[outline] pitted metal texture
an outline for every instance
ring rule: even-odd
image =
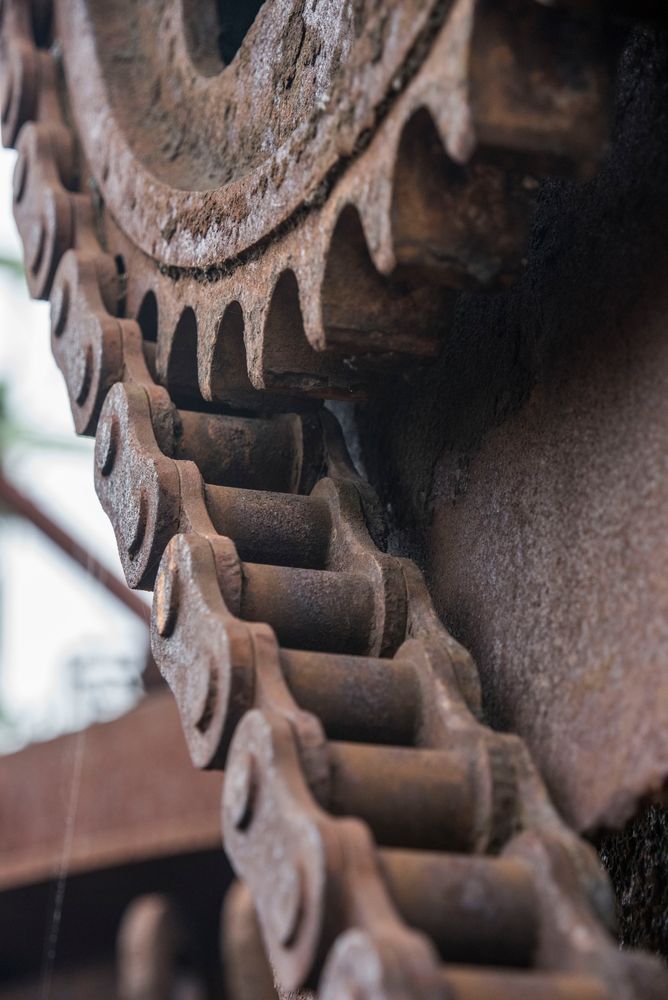
[[[264,395],[268,388],[307,395],[350,395],[379,373],[369,355],[386,364],[431,352],[454,286],[503,280],[515,269],[537,170],[588,165],[604,145],[605,74],[591,24],[528,2],[428,4],[402,44],[380,41],[378,78],[397,79],[396,94],[385,106],[361,70],[359,88],[376,99],[372,134],[361,150],[351,138],[348,169],[285,232],[261,211],[246,224],[263,251],[245,258],[244,214],[200,245],[190,240],[197,197],[183,203],[184,177],[160,227],[139,154],[118,124],[119,97],[104,60],[90,62],[91,87],[84,87],[82,63],[95,48],[102,5],[66,0],[55,5],[55,36],[63,46],[65,83],[61,83],[43,9],[8,0],[2,13],[4,61],[3,137],[19,146],[17,211],[35,295],[51,294],[53,351],[66,379],[77,431],[96,434],[96,489],[114,527],[128,582],[155,589],[152,628],[153,653],[174,694],[194,765],[225,771],[221,822],[227,854],[251,895],[238,890],[229,905],[242,911],[237,956],[255,965],[260,936],[280,992],[308,989],[324,1000],[511,1000],[658,1000],[668,989],[665,969],[651,957],[618,950],[611,933],[611,893],[593,852],[557,815],[521,740],[483,725],[476,664],[437,618],[418,567],[384,552],[378,501],[350,463],[336,420],[312,404]],[[574,31],[569,72],[549,48],[524,51],[536,19],[553,18],[551,26]],[[299,6],[283,3],[264,7],[232,77],[216,84],[236,94],[254,36],[261,52],[263,23]],[[188,5],[166,4],[160,30],[186,45],[176,61],[195,58],[206,69],[209,55],[172,28]],[[99,171],[93,147],[107,125],[121,173]],[[229,216],[232,179],[201,196]],[[378,12],[357,25],[362,54],[371,45]],[[319,178],[331,168],[305,142],[304,155]],[[178,147],[169,167],[155,173],[163,187],[178,179]],[[394,5],[383,30],[414,12],[408,3]],[[74,120],[84,156],[70,159],[76,146],[66,121]],[[313,192],[310,180],[297,183],[303,208]],[[216,339],[224,329],[232,344],[228,359]],[[96,197],[81,194],[90,167]],[[122,212],[114,199],[138,185]],[[317,126],[310,144],[332,142]],[[147,3],[145,17],[153,25],[157,7]],[[128,13],[120,2],[109,24]],[[341,94],[355,88],[343,74]]]
[[[266,393],[358,399],[388,367],[433,355],[447,331],[456,289],[503,286],[521,270],[526,236],[540,177],[549,172],[587,174],[605,149],[610,86],[607,54],[588,22],[526,0],[514,0],[503,15],[484,0],[448,2],[345,5],[334,19],[327,3],[305,5],[298,0],[265,3],[230,66],[203,67],[191,29],[208,4],[127,4],[61,0],[53,12],[58,49],[35,48],[32,22],[21,5],[8,4],[5,20],[12,55],[5,60],[3,125],[8,142],[27,121],[37,122],[21,138],[22,166],[17,172],[16,214],[26,245],[32,294],[48,297],[59,260],[69,247],[81,254],[92,229],[120,268],[121,300],[103,303],[114,316],[139,322],[154,372],[179,403],[205,400],[252,410],[275,406]],[[66,353],[82,352],[82,361],[60,361],[79,374],[67,379],[74,411],[92,433],[99,398],[118,371],[117,338],[106,332],[109,354],[77,340],[82,318],[62,319]],[[102,323],[94,275],[74,279],[70,262],[70,277]],[[278,118],[259,67],[273,64]],[[57,78],[64,76],[67,87],[66,119],[57,104]],[[68,121],[75,123],[82,155],[75,164]],[[241,115],[245,100],[255,104],[253,116]],[[302,41],[295,51],[287,42],[294,36]],[[93,387],[82,404],[85,381]],[[258,136],[273,136],[265,149]]]

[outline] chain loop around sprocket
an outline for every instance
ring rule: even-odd
[[[650,957],[619,951],[608,931],[612,910],[609,888],[592,852],[558,817],[522,742],[482,724],[478,675],[473,660],[439,622],[417,567],[382,551],[382,518],[374,492],[355,472],[332,414],[295,397],[360,393],[382,366],[434,351],[453,287],[506,279],[517,266],[538,170],[587,164],[601,149],[605,78],[588,23],[577,20],[568,76],[550,48],[530,53],[522,46],[539,17],[564,30],[571,15],[538,10],[532,2],[425,4],[423,21],[389,58],[380,32],[380,71],[392,85],[362,117],[363,129],[333,156],[321,200],[308,193],[283,222],[264,223],[246,245],[206,243],[189,259],[186,217],[178,206],[163,224],[130,199],[122,212],[114,198],[128,191],[137,149],[122,149],[95,59],[90,90],[81,76],[104,5],[67,0],[56,4],[52,39],[42,7],[6,0],[2,23],[3,139],[18,146],[14,203],[33,295],[51,297],[52,349],[66,379],[77,432],[96,433],[96,489],[114,527],[128,582],[154,591],[153,653],[175,696],[194,765],[226,770],[222,816],[226,851],[250,892],[261,935],[281,991],[315,987],[322,1000],[537,998],[548,1000],[646,1000],[668,992],[665,971]],[[380,23],[388,34],[414,7],[381,3],[359,27],[358,90],[373,95],[363,58]],[[239,238],[220,184],[221,239]],[[234,895],[249,927],[247,894]],[[261,51],[263,23],[272,16],[270,7],[254,30]],[[118,155],[119,175],[97,163]],[[517,91],[526,70],[535,90]],[[243,86],[241,57],[233,86]]]

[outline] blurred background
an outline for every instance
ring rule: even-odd
[[[72,561],[27,520],[0,499],[0,753],[15,751],[28,743],[85,727],[90,721],[110,719],[125,711],[142,696],[140,676],[146,660],[148,639],[146,627],[93,578]],[[0,468],[6,479],[122,580],[122,574],[112,530],[99,504],[93,487],[93,440],[75,437],[63,381],[49,350],[49,303],[30,301],[23,276],[21,250],[12,215],[12,176],[16,152],[0,151]]]
[[[148,596],[129,592],[124,582],[112,529],[97,499],[93,482],[93,440],[75,437],[64,384],[50,351],[49,303],[30,301],[23,272],[21,248],[12,215],[12,178],[16,153],[0,150],[0,928],[0,999],[5,1000],[114,1000],[150,996],[200,1000],[222,996],[219,926],[221,900],[232,875],[222,853],[220,830],[220,773],[200,774],[191,767],[172,693],[156,684],[157,672],[149,660]],[[153,684],[150,697],[144,697],[142,673],[149,664]],[[115,597],[99,578],[119,588]],[[78,563],[65,553],[76,551]]]

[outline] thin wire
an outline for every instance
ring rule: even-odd
[[[59,864],[52,913],[44,950],[40,1000],[50,1000],[54,968],[64,903],[65,892],[71,857],[80,792],[85,743],[86,729],[81,729],[76,735],[75,740],[74,755],[62,851]]]

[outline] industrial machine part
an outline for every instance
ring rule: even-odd
[[[61,0],[53,5],[6,0],[3,13],[3,139],[18,148],[14,204],[32,295],[51,298],[52,348],[66,380],[76,429],[96,436],[96,489],[114,527],[128,583],[154,591],[153,654],[176,699],[193,764],[225,771],[222,817],[225,849],[249,892],[279,992],[313,989],[322,1000],[541,998],[548,1000],[659,1000],[668,988],[665,970],[651,956],[619,951],[611,934],[612,896],[594,853],[557,815],[523,741],[484,725],[476,664],[438,619],[417,566],[384,550],[384,518],[375,494],[352,465],[336,419],[319,400],[364,398],[386,373],[439,352],[457,290],[503,287],[520,273],[539,177],[590,175],[607,144],[611,42],[594,15],[528,0],[333,4],[283,0],[242,7],[248,18],[228,18],[226,4]],[[235,898],[250,942],[254,935],[247,894]]]

